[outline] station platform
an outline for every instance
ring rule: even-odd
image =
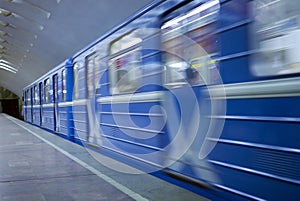
[[[142,200],[176,201],[183,200],[195,201],[210,200],[206,198],[175,185],[148,174],[128,174],[119,172],[111,169],[101,164],[82,146],[64,139],[56,135],[5,114],[0,114],[0,201],[57,201],[61,200],[66,201],[102,201],[111,200],[113,201]],[[115,164],[129,168],[133,168],[119,162],[109,158]]]

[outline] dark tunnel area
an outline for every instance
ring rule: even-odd
[[[6,88],[0,87],[0,113],[5,113],[16,118],[22,119],[22,116],[20,110],[21,106],[20,108],[19,101],[20,103],[19,97]]]

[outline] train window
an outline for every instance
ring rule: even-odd
[[[97,53],[93,53],[86,58],[87,68],[87,79],[88,97],[90,98],[94,96],[97,88],[99,88],[100,69],[101,58],[100,57]]]
[[[66,80],[66,71],[64,68],[62,71],[62,97],[63,101],[66,101],[67,99],[67,95]]]
[[[104,61],[99,55],[96,55],[94,59],[94,63],[95,67],[94,72],[95,70],[94,75],[94,83],[96,90],[100,87],[100,78],[101,68],[103,68],[105,64],[104,64],[103,60]]]
[[[26,91],[26,103],[27,107],[29,105],[31,105],[31,91],[32,90],[28,89]]]
[[[51,95],[50,90],[51,86],[50,85],[50,80],[49,78],[45,80],[44,83],[44,99],[45,103],[50,103],[51,99]]]
[[[176,88],[187,84],[196,85],[204,85],[213,83],[213,72],[216,68],[216,61],[213,59],[219,55],[217,36],[213,33],[216,29],[216,22],[220,5],[218,0],[214,0],[203,4],[196,8],[182,15],[167,21],[162,25],[162,48],[163,52],[162,57],[165,68],[165,80],[164,80],[166,88]]]
[[[110,48],[110,55],[113,55],[127,49],[135,46],[136,45],[140,44],[142,41],[142,39],[138,36],[138,32],[139,31],[135,30],[124,35],[113,42],[111,43]]]
[[[94,53],[90,55],[86,58],[87,77],[87,81],[88,97],[90,98],[94,96],[95,92],[95,81],[94,74],[95,66],[94,57]]]
[[[43,87],[42,82],[40,82],[39,85],[38,89],[39,91],[39,104],[42,104],[42,96],[43,98],[42,93],[42,85]]]
[[[252,69],[254,74],[258,76],[265,76],[280,75],[298,73],[300,72],[300,46],[298,45],[300,42],[300,1],[290,0],[254,0],[251,4],[253,12],[254,24],[253,22],[252,43],[253,47],[256,51],[252,58]]]
[[[140,43],[142,39],[138,37],[137,31],[135,30],[121,37],[115,41],[110,44],[110,49],[109,71],[111,83],[111,94],[119,94],[133,92],[137,89],[139,80],[141,76],[140,75],[140,68],[139,68],[141,61],[141,52]]]
[[[78,77],[79,65],[77,61],[74,65],[73,69],[74,83],[73,95],[73,99],[75,99],[75,100],[79,98],[79,75]]]
[[[22,103],[24,107],[25,106],[27,105],[26,100],[27,99],[26,95],[26,91],[23,91],[22,99]]]
[[[39,99],[38,92],[38,88],[36,84],[34,87],[34,102],[35,106],[37,104],[39,104]]]
[[[52,92],[53,96],[53,101],[56,102],[57,102],[58,96],[58,76],[56,73],[53,77],[53,94]]]

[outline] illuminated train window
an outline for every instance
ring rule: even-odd
[[[99,83],[100,75],[100,67],[104,67],[103,66],[103,63],[99,55],[98,56],[98,52],[95,52],[86,57],[86,65],[87,81],[88,97],[90,98],[95,96],[96,90],[100,87]],[[101,65],[102,63],[102,66]]]
[[[121,94],[125,93],[134,92],[138,88],[138,84],[140,77],[140,70],[139,66],[141,61],[141,51],[140,44],[142,40],[138,35],[137,31],[131,31],[131,32],[119,38],[110,44],[110,49],[109,72],[110,76],[111,88],[111,94]]]
[[[73,70],[74,81],[73,94],[73,99],[77,100],[79,97],[79,75],[78,73],[79,69],[79,65],[77,61],[74,65]]]
[[[31,105],[31,91],[32,90],[28,89],[26,91],[26,104],[27,106]]]
[[[185,14],[172,19],[164,23],[161,28],[162,32],[162,47],[163,53],[162,57],[165,69],[164,83],[167,88],[173,88],[180,87],[187,84],[193,85],[205,85],[213,83],[212,76],[212,70],[216,68],[216,63],[214,59],[219,53],[216,35],[210,34],[216,31],[216,21],[218,17],[220,5],[218,0],[213,0],[203,4]]]
[[[94,96],[95,91],[94,80],[95,80],[94,77],[95,66],[94,61],[94,52],[91,56],[90,54],[86,59],[86,65],[87,81],[88,97],[90,98]]]
[[[252,69],[254,74],[258,76],[265,76],[280,75],[298,73],[300,72],[300,12],[299,14],[300,6],[300,1],[296,0],[256,0],[251,3],[253,12],[254,22],[252,31],[253,47],[256,51],[252,61]]]
[[[45,103],[50,103],[51,99],[51,91],[50,87],[51,87],[50,83],[50,79],[49,78],[45,80],[44,83],[44,99]]]
[[[38,94],[38,88],[36,84],[34,87],[34,103],[35,105],[38,104],[38,99],[39,101]]]
[[[100,81],[101,73],[101,69],[104,68],[106,63],[105,63],[103,58],[101,58],[97,53],[94,58],[94,67],[95,65],[94,74],[94,81],[95,91],[96,93],[98,88],[99,90],[100,86]]]
[[[66,71],[64,68],[62,71],[62,97],[63,101],[66,101],[67,99],[67,95],[66,80]]]

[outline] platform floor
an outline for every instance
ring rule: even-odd
[[[113,201],[142,200],[157,200],[161,201],[168,200],[172,201],[187,200],[191,201],[195,200],[199,201],[207,199],[177,186],[147,174],[139,174],[135,175],[122,173],[113,170],[104,166],[92,157],[90,153],[83,147],[77,144],[67,141],[60,137],[4,114],[0,114],[0,201],[89,201],[104,201],[109,200]],[[132,168],[111,159],[113,163],[128,168]]]

